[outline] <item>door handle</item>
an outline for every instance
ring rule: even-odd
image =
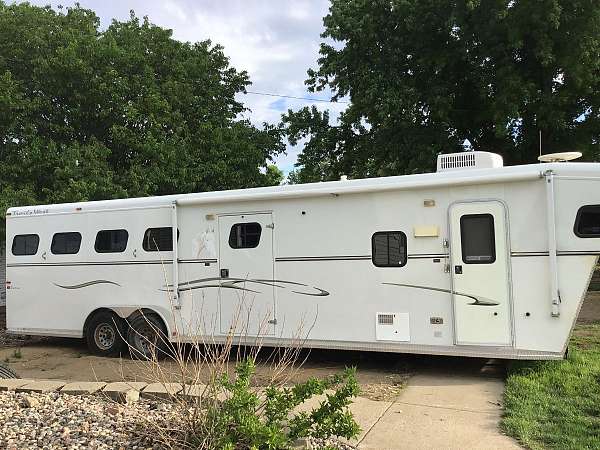
[[[455,274],[462,274],[463,272],[463,270],[462,265],[456,265],[455,268]]]

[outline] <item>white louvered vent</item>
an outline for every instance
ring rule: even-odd
[[[437,164],[437,171],[439,172],[459,170],[474,168],[494,168],[503,167],[503,160],[501,156],[497,154],[488,152],[469,152],[446,154],[438,155]]]
[[[392,314],[378,314],[378,324],[381,325],[393,325],[394,323],[394,315]]]
[[[376,326],[376,339],[384,341],[395,341],[406,342],[410,341],[409,317],[409,313],[391,312],[378,312],[376,315],[375,328]]]

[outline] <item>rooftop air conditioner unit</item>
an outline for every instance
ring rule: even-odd
[[[486,168],[496,168],[503,167],[503,160],[501,156],[495,153],[478,151],[467,152],[438,155],[437,162],[437,172],[442,172],[467,169],[471,168],[475,169]]]

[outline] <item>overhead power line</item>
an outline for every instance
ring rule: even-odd
[[[279,94],[262,92],[252,91],[246,91],[246,94],[259,95],[273,97],[286,98],[293,99],[310,101],[314,102],[333,103],[346,104],[351,103],[347,101],[337,101],[322,99],[296,96]]]

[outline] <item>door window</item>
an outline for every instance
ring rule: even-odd
[[[462,259],[465,264],[491,264],[495,262],[496,258],[495,240],[494,219],[491,214],[472,214],[461,216],[460,221],[462,255]]]
[[[251,222],[247,223],[236,223],[231,228],[229,236],[229,246],[234,249],[253,248],[257,247],[259,245],[262,228],[260,224],[256,222]]]

